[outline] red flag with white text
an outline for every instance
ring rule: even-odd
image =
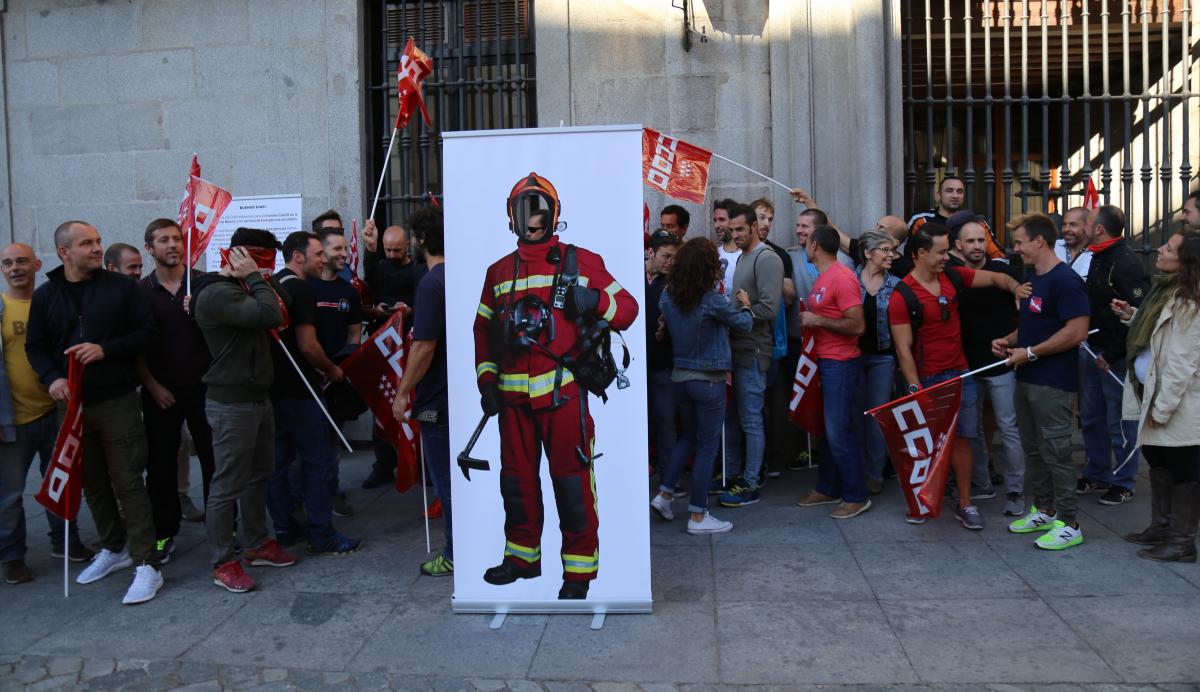
[[[190,212],[186,220],[191,238],[189,267],[195,265],[204,254],[219,222],[221,216],[233,198],[228,191],[195,175],[190,177],[191,195]]]
[[[57,437],[52,456],[44,474],[42,486],[35,497],[36,501],[52,513],[68,521],[74,520],[79,512],[83,479],[82,436],[82,379],[84,367],[73,355],[70,359],[68,378],[69,395],[66,415]]]
[[[705,198],[708,173],[713,153],[681,140],[668,137],[659,132],[643,128],[642,147],[642,162],[643,182],[672,198],[702,205]]]
[[[1089,209],[1097,209],[1100,205],[1100,200],[1098,191],[1094,183],[1093,179],[1089,177],[1086,187],[1083,205],[1084,208]]]
[[[791,398],[789,404],[789,421],[816,437],[824,436],[824,421],[823,402],[816,360],[811,356],[816,341],[811,332],[804,332],[801,339],[803,346],[794,377]]]
[[[192,179],[201,177],[201,168],[196,154],[193,154],[188,181],[185,185],[184,193],[179,208],[177,216],[177,222],[181,230],[189,228],[190,213],[194,191]]]
[[[348,254],[347,263],[351,276],[350,282],[357,292],[362,305],[371,305],[373,301],[368,288],[364,281],[359,277],[358,267],[359,263],[358,240],[358,230],[357,219],[352,219],[352,230],[348,244]]]
[[[893,401],[867,412],[875,418],[881,428],[911,515],[915,517],[935,517],[939,516],[949,470],[961,400],[962,379],[956,378]]]
[[[426,124],[431,126],[431,121],[426,111],[423,99],[421,84],[434,70],[431,58],[415,46],[414,40],[410,37],[407,42],[397,67],[398,110],[395,128],[400,129],[407,127],[413,114],[419,108]]]
[[[416,484],[420,468],[420,443],[419,426],[411,417],[411,397],[409,402],[408,417],[404,422],[396,421],[392,413],[392,404],[407,362],[410,339],[401,336],[404,332],[403,311],[396,311],[375,333],[341,364],[343,372],[373,414],[384,438],[394,445],[397,453],[396,487],[401,493]]]

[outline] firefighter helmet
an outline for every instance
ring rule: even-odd
[[[558,228],[559,224],[560,205],[557,193],[552,182],[532,172],[514,185],[507,200],[507,211],[510,223],[510,229],[517,235],[521,242],[534,243],[546,242]],[[545,231],[535,239],[529,238],[532,234],[528,226],[530,219],[536,215],[545,221]]]

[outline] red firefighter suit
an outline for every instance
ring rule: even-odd
[[[594,476],[590,461],[594,442],[594,426],[590,415],[580,409],[581,392],[570,370],[559,370],[559,363],[542,349],[497,346],[493,321],[501,319],[506,307],[532,294],[550,307],[567,247],[554,235],[543,243],[518,243],[518,250],[496,261],[487,271],[474,325],[476,371],[481,389],[497,382],[504,405],[499,414],[501,449],[500,489],[505,511],[505,561],[522,570],[536,568],[540,573],[543,502],[540,479],[541,449],[546,452],[560,522],[564,582],[587,582],[597,577],[599,563],[597,502]],[[617,330],[628,328],[639,313],[635,299],[608,274],[600,255],[576,247],[578,286],[600,291],[594,314]],[[537,341],[556,356],[571,355],[577,346],[580,328],[559,309],[549,309],[551,325],[541,331]],[[556,379],[560,392],[559,406],[554,406]]]

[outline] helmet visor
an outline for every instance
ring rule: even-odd
[[[555,214],[555,200],[543,191],[529,190],[518,195],[512,199],[511,206],[513,229],[524,241],[535,242],[543,240],[553,233],[552,221]]]

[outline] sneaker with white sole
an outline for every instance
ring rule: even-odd
[[[1024,499],[1022,493],[1010,492],[1006,494],[1006,501],[1003,510],[1003,515],[1016,517],[1024,515],[1025,511]]]
[[[671,506],[671,500],[663,497],[657,492],[650,503],[651,508],[656,511],[661,518],[668,521],[673,520],[674,516]]]
[[[77,584],[88,584],[99,580],[116,571],[132,566],[133,563],[127,551],[123,549],[119,554],[103,548],[93,559],[89,565],[76,578]]]
[[[957,508],[955,512],[955,516],[966,529],[973,530],[981,530],[985,527],[977,506],[971,505],[970,506]]]
[[[721,520],[706,512],[702,520],[698,522],[693,520],[689,519],[687,527],[687,533],[695,535],[700,535],[721,533],[730,531],[732,528],[732,522]]]
[[[1028,514],[1018,520],[1011,522],[1008,526],[1009,531],[1015,533],[1029,533],[1050,530],[1055,522],[1054,517],[1046,514],[1038,510],[1036,506],[1032,506]]]
[[[154,598],[163,585],[164,581],[159,571],[150,565],[142,564],[136,568],[133,582],[127,591],[122,602],[127,605],[146,602]]]
[[[1035,546],[1041,549],[1059,551],[1081,544],[1084,540],[1081,529],[1068,526],[1063,521],[1055,520],[1051,529],[1036,539]]]

